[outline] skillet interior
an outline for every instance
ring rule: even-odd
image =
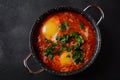
[[[38,20],[36,20],[35,24],[33,26],[32,31],[31,29],[30,40],[29,44],[32,54],[33,52],[33,57],[38,61],[41,67],[42,68],[43,68],[47,71],[56,75],[66,76],[76,74],[83,71],[84,70],[91,65],[94,61],[100,49],[101,43],[101,38],[99,29],[97,25],[96,24],[96,23],[93,18],[86,13],[87,12],[83,12],[80,10],[75,8],[67,7],[58,7],[60,8],[55,8],[48,11],[42,15],[40,16]],[[90,21],[93,27],[96,34],[96,39],[97,43],[96,45],[96,49],[93,56],[89,62],[80,69],[76,70],[77,71],[67,72],[61,72],[55,71],[46,66],[45,65],[42,61],[42,60],[39,59],[39,54],[37,50],[36,51],[36,46],[35,42],[37,41],[38,32],[39,28],[40,25],[47,16],[53,13],[63,12],[64,11],[70,11],[78,13],[82,15],[87,19],[89,20],[87,21]]]

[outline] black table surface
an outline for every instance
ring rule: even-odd
[[[120,80],[120,19],[120,1],[118,0],[0,0],[0,80]],[[29,34],[33,24],[38,17],[48,10],[54,8],[54,7],[65,6],[69,6],[83,10],[85,7],[89,5],[90,4],[96,4],[100,6],[103,10],[105,14],[105,18],[99,25],[102,36],[102,46],[99,55],[93,65],[83,72],[79,74],[72,76],[65,77],[55,76],[45,71],[40,74],[36,75],[32,75],[28,73],[28,72],[23,65],[23,59],[30,53],[29,44]],[[28,64],[32,65],[31,68],[38,69],[41,66],[35,65],[39,63],[35,62],[33,58],[31,58],[29,62],[31,62]],[[92,14],[96,14],[94,10]]]

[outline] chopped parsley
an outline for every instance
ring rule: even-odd
[[[54,55],[53,56],[53,51],[51,47],[49,45],[45,51],[44,50],[44,55],[50,57],[48,58],[52,59]]]
[[[57,54],[61,54],[63,50],[62,46],[57,52]]]
[[[56,40],[61,42],[62,44],[66,44],[67,43],[69,39],[69,35],[67,34],[66,34],[62,36],[57,36]]]
[[[49,46],[48,46],[44,52],[44,55],[50,57],[48,58],[53,59],[54,55],[57,54],[61,54],[63,51],[72,52],[72,56],[71,56],[74,61],[76,64],[83,63],[84,63],[83,53],[83,49],[81,48],[81,44],[83,44],[85,42],[83,38],[79,32],[73,32],[70,34],[65,34],[62,36],[57,36],[56,38],[57,42],[55,43],[53,43]],[[73,41],[73,39],[77,42],[73,45],[69,47],[67,46],[66,45],[67,42],[69,44],[72,38]],[[60,46],[61,44],[61,47],[55,51],[54,50],[58,44],[58,42]],[[70,58],[70,55],[67,55],[66,58]],[[46,40],[47,42],[51,42],[52,41]]]
[[[53,59],[54,55],[53,54],[49,54],[48,57],[51,59]]]
[[[72,32],[70,35],[70,37],[74,37],[79,35],[79,32]]]
[[[84,59],[82,53],[82,51],[80,50],[75,50],[73,53],[72,57],[74,61],[76,64],[80,63],[84,63]]]
[[[80,28],[83,29],[85,28],[83,23],[80,23]]]
[[[63,30],[68,30],[69,26],[68,28],[68,22],[66,21],[60,25],[60,32],[65,31]]]
[[[53,43],[52,46],[54,49],[57,45],[57,43]]]
[[[67,50],[67,52],[69,52],[74,49],[74,46],[70,46]]]
[[[78,44],[84,43],[84,40],[82,36],[77,32],[73,32],[69,35],[72,37],[74,37]]]

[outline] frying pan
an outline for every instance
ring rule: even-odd
[[[98,6],[93,4],[88,6],[82,10],[70,7],[59,7],[52,9],[48,10],[47,12],[40,16],[38,20],[37,19],[31,30],[30,35],[29,42],[30,52],[31,52],[23,61],[23,63],[26,69],[27,68],[29,72],[29,73],[34,74],[39,74],[44,71],[46,71],[56,75],[63,76],[67,76],[76,74],[81,72],[88,68],[95,60],[100,50],[101,46],[101,34],[98,26],[100,22],[104,19],[104,15],[103,10]],[[51,69],[45,65],[42,61],[42,60],[39,59],[39,54],[36,49],[36,46],[34,44],[35,41],[37,41],[37,38],[36,38],[39,27],[39,26],[45,18],[49,15],[53,13],[60,12],[62,11],[71,11],[76,12],[80,14],[87,19],[89,19],[87,20],[91,23],[96,34],[96,39],[97,43],[96,46],[96,50],[95,50],[93,55],[91,59],[90,59],[88,63],[81,68],[75,71],[69,72],[59,72]],[[34,71],[31,69],[30,68],[28,65],[28,60],[31,58],[29,57],[33,57],[40,65],[40,69],[38,71]],[[92,8],[96,8],[101,14],[101,15],[98,21],[95,21],[93,17],[90,16],[87,12],[88,8],[89,9]]]

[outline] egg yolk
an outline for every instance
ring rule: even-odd
[[[51,18],[45,22],[43,26],[42,31],[45,37],[45,38],[50,39],[52,39],[54,36],[58,31],[59,23],[59,19],[57,18]]]
[[[63,65],[69,65],[73,62],[72,58],[71,54],[72,56],[71,52],[64,51],[60,57],[60,63]]]

